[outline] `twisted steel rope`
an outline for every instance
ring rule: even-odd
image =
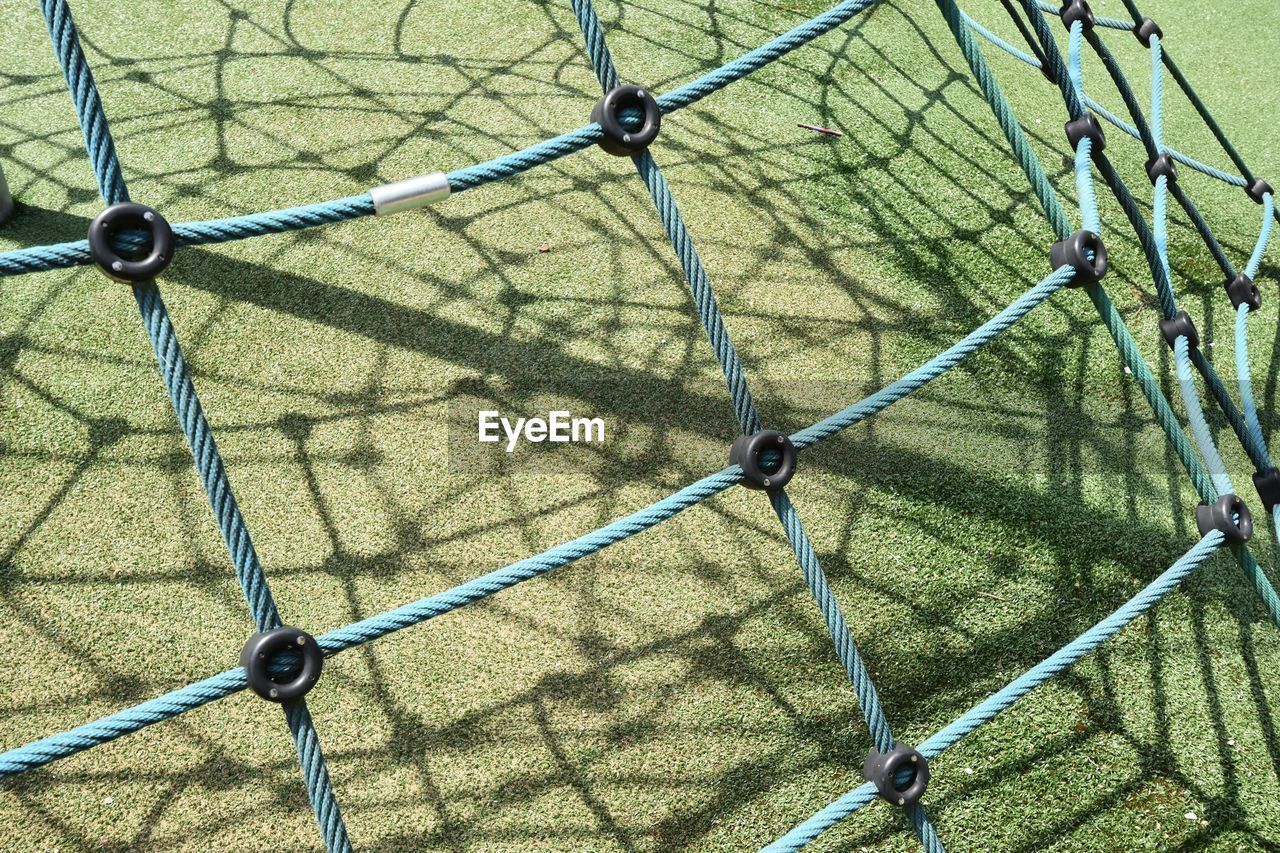
[[[1022,0],[1041,45],[1044,61],[1017,50],[961,12],[953,0],[936,0],[1058,237],[1070,232],[1069,220],[972,38],[971,30],[1036,67],[1049,66],[1073,118],[1087,106],[1141,141],[1149,151],[1168,151],[1180,161],[1241,187],[1253,176],[1167,54],[1153,37],[1153,110],[1149,125],[1113,58],[1095,34],[1073,24],[1065,64],[1039,10],[1057,11],[1042,0]],[[1175,344],[1176,371],[1194,435],[1214,477],[1207,476],[1118,312],[1100,284],[1085,288],[1202,499],[1211,500],[1231,487],[1201,410],[1190,367],[1198,368],[1255,461],[1266,455],[1249,381],[1245,305],[1237,312],[1236,351],[1244,413],[1239,414],[1203,355],[1182,337]],[[317,637],[325,654],[334,654],[461,607],[635,535],[741,482],[741,469],[731,466],[599,530],[456,587]],[[166,386],[259,630],[280,625],[280,619],[159,292],[152,282],[133,289]],[[1165,596],[1222,544],[1222,535],[1214,530],[1134,599],[919,746],[931,759],[1105,640]],[[0,779],[103,743],[244,689],[244,671],[236,668],[71,730],[0,754]],[[1064,266],[948,350],[879,392],[792,436],[801,451],[887,407],[947,371],[1000,334],[1072,279],[1074,271]],[[744,433],[761,426],[709,282],[666,181],[648,153],[633,158],[662,218],[725,376]],[[1094,164],[1118,197],[1147,255],[1166,315],[1175,309],[1165,241],[1165,192],[1173,192],[1225,271],[1231,265],[1202,218],[1177,185],[1158,179],[1155,229],[1149,230],[1124,182],[1086,138],[1076,149],[1075,173],[1085,227],[1101,228],[1091,181]],[[98,186],[109,204],[129,198],[105,115],[65,0],[42,0],[41,7],[77,109]],[[789,497],[782,491],[769,495],[850,679],[877,749],[890,749],[894,742],[883,708],[810,540]],[[174,227],[179,246],[219,242],[340,222],[375,212],[367,194],[293,208]],[[664,113],[687,106],[836,27],[877,0],[848,0],[741,57],[657,99]],[[1161,145],[1160,70],[1162,64],[1183,88],[1245,179],[1197,163]],[[283,706],[316,816],[329,850],[351,849],[312,719],[303,701]],[[601,129],[593,124],[446,176],[455,192],[505,178],[599,142]],[[1117,84],[1136,127],[1106,112],[1083,92],[1080,63],[1081,40],[1088,40]],[[87,240],[0,254],[0,276],[88,262]],[[769,848],[795,849],[874,798],[871,785],[861,785],[826,808]],[[572,0],[592,62],[605,91],[618,84],[617,73],[590,0]],[[1231,549],[1278,625],[1280,598],[1246,547]],[[1263,227],[1245,274],[1256,276],[1276,212],[1269,194],[1264,199]],[[908,809],[908,819],[929,851],[943,848],[922,807]],[[1129,23],[1099,18],[1095,24],[1133,30]],[[1133,0],[1123,1],[1138,21]]]

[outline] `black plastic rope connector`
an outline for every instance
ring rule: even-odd
[[[1162,40],[1164,36],[1163,31],[1155,21],[1149,17],[1144,17],[1141,23],[1135,27],[1134,32],[1138,40],[1147,48],[1151,48],[1151,38],[1154,36]]]
[[[870,750],[862,768],[864,778],[875,786],[880,797],[897,806],[910,807],[918,803],[927,788],[930,776],[928,762],[919,751],[899,741],[888,753],[881,753],[873,746]],[[898,779],[900,772],[905,776],[903,782]]]
[[[155,209],[136,203],[126,202],[112,205],[103,210],[91,223],[88,232],[89,253],[92,260],[109,278],[125,283],[136,284],[152,280],[166,268],[173,258],[175,242],[172,230],[166,220]],[[141,229],[150,233],[150,250],[144,258],[134,260],[122,257],[112,244],[113,237],[127,229]]]
[[[283,626],[272,630],[253,635],[243,647],[240,662],[245,671],[249,687],[263,699],[280,703],[301,698],[315,686],[323,668],[323,653],[313,637],[306,632],[292,627]],[[271,661],[281,653],[293,653],[301,659],[297,670],[284,676],[273,676],[270,670]]]
[[[1095,21],[1092,11],[1085,0],[1067,0],[1062,6],[1059,13],[1063,23],[1069,32],[1076,21],[1081,21],[1085,30],[1091,29],[1094,25]]]
[[[731,446],[729,463],[741,466],[744,476],[743,485],[749,489],[775,491],[784,487],[792,478],[796,470],[797,454],[795,446],[785,434],[774,430],[762,430],[749,435],[740,435]],[[762,458],[771,451],[769,459]]]
[[[1177,179],[1177,170],[1175,162],[1171,155],[1165,151],[1148,160],[1145,165],[1147,173],[1152,184],[1156,184],[1159,177],[1163,175],[1167,178],[1169,183],[1174,183]]]
[[[599,124],[605,135],[598,144],[605,151],[616,156],[629,156],[644,151],[657,137],[662,122],[662,112],[651,92],[637,85],[625,84],[612,89],[599,100],[591,112],[591,120]],[[621,112],[638,111],[642,117],[640,126],[630,129],[622,123]]]
[[[1200,341],[1197,330],[1192,320],[1185,310],[1178,310],[1172,318],[1162,319],[1159,323],[1160,331],[1170,349],[1174,349],[1178,337],[1185,336],[1188,340],[1189,347],[1194,348],[1198,346]]]
[[[1231,301],[1234,308],[1238,309],[1241,304],[1248,304],[1251,310],[1258,310],[1261,306],[1261,300],[1260,291],[1248,275],[1241,273],[1232,280],[1225,283],[1224,287]]]
[[[1078,272],[1068,286],[1078,287],[1097,282],[1105,276],[1108,269],[1108,261],[1106,249],[1100,237],[1092,231],[1080,230],[1067,239],[1058,241],[1052,244],[1050,256],[1052,269],[1056,270],[1065,265],[1073,267]]]
[[[1081,139],[1088,138],[1092,141],[1091,156],[1096,158],[1105,148],[1105,136],[1101,127],[1095,116],[1090,112],[1085,112],[1081,116],[1066,123],[1064,127],[1068,139],[1073,151],[1078,149]]]
[[[1265,203],[1264,196],[1268,194],[1273,194],[1273,190],[1267,182],[1260,178],[1255,178],[1253,182],[1246,187],[1246,192],[1250,198],[1260,205]]]
[[[1243,500],[1235,494],[1228,493],[1221,496],[1212,505],[1201,501],[1196,510],[1196,521],[1199,532],[1203,536],[1216,529],[1223,533],[1227,544],[1236,545],[1245,543],[1252,537],[1253,527],[1251,514]]]
[[[1267,513],[1271,513],[1277,505],[1280,505],[1280,471],[1273,467],[1269,471],[1253,473],[1252,477],[1255,487]]]

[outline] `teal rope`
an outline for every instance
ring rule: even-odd
[[[366,194],[290,208],[222,219],[184,223],[173,226],[177,245],[203,245],[316,227],[375,214],[372,198]],[[663,113],[670,113],[688,106],[788,54],[874,6],[883,0],[845,0],[826,12],[799,25],[754,50],[657,98]],[[513,176],[597,144],[603,136],[599,126],[593,123],[493,159],[449,172],[446,178],[454,194]],[[9,276],[91,263],[86,240],[0,252],[0,276]],[[114,150],[103,148],[98,155],[105,160],[114,159]],[[93,136],[93,145],[106,145],[98,136]]]
[[[708,277],[666,181],[649,150],[632,155],[633,162],[646,184],[670,241],[679,258],[696,303],[700,317],[724,373],[743,435],[754,433],[762,427],[738,359],[727,332]],[[769,496],[800,565],[807,584],[823,616],[837,652],[856,695],[867,727],[877,750],[887,753],[896,743],[871,678],[848,629],[837,600],[822,569],[810,539],[787,495],[780,491]],[[619,78],[599,19],[590,0],[571,0],[593,68],[605,93],[617,86]],[[910,811],[910,821],[929,853],[946,853],[922,806],[916,805]]]
[[[1271,193],[1265,193],[1263,197],[1263,214],[1259,237],[1243,273],[1253,279],[1257,278],[1261,262],[1270,238],[1275,209],[1274,200]]]
[[[229,483],[224,466],[185,363],[173,326],[154,281],[136,284],[132,289],[173,406],[184,433],[259,632],[280,626],[279,614]],[[100,189],[109,205],[129,199],[103,107],[79,41],[66,0],[43,0],[42,9],[55,50],[68,82]],[[335,797],[317,735],[303,700],[286,703],[283,710],[294,740],[309,795],[328,850],[337,853],[346,853],[352,849]]]
[[[1260,446],[1265,446],[1252,391],[1247,341],[1247,319],[1250,312],[1249,304],[1243,303],[1236,309],[1235,326],[1235,360],[1244,418],[1254,442]]]
[[[646,150],[632,156],[633,163],[648,188],[669,240],[678,257],[702,323],[722,368],[742,434],[751,434],[761,429],[761,422],[738,356],[725,326],[706,271],[670,188],[651,154]],[[604,33],[590,0],[570,0],[584,37],[591,63],[604,93],[617,87],[619,78],[607,45]]]
[[[1135,24],[1127,21],[1094,15],[1094,23],[1101,27],[1125,31],[1131,31],[1135,29]],[[1060,15],[1061,7],[1045,0],[1036,0],[1038,8],[1043,12],[1056,16]]]
[[[1002,50],[1034,68],[1042,71],[1043,65],[1039,59],[1013,46],[967,15],[963,13],[965,23],[971,30]],[[1244,179],[1198,161],[1175,149],[1166,148],[1167,152],[1177,161],[1195,170],[1229,184],[1243,188],[1248,184]],[[1091,111],[1128,135],[1140,141],[1144,141],[1143,133],[1140,129],[1118,117],[1086,94],[1083,101]]]
[[[482,600],[518,584],[557,569],[646,530],[741,482],[741,470],[734,465],[696,482],[655,503],[588,534],[449,589],[316,637],[318,644],[328,656],[345,651]],[[97,746],[240,691],[248,686],[242,669],[238,667],[130,708],[41,740],[0,754],[0,780]]]
[[[1074,168],[1083,228],[1101,235],[1101,221],[1094,186],[1092,169],[1093,163],[1092,140],[1086,137],[1081,139],[1076,148]],[[1077,20],[1072,26],[1069,39],[1068,72],[1071,85],[1077,96],[1083,102],[1081,51],[1083,32],[1083,23]]]
[[[567,563],[645,529],[738,482],[742,472],[733,466],[639,512],[562,546],[439,594],[324,635],[317,640],[328,655],[439,615]],[[241,573],[241,556],[253,554],[221,465],[158,292],[150,285],[135,289],[173,400],[220,521],[232,520],[224,532],[260,624],[279,624],[264,576],[257,596],[249,588],[262,573],[255,556]],[[1100,285],[1086,289],[1202,497],[1230,488],[1199,404],[1190,367],[1201,355],[1180,338],[1175,347],[1178,377],[1194,435],[1214,476],[1210,483],[1122,321]],[[244,673],[236,669],[71,731],[0,755],[0,777],[44,764],[243,689]],[[1111,622],[1131,607],[1151,607],[1221,542],[1214,532],[1129,604],[926,742],[920,750],[931,758],[1037,685],[1122,627]],[[882,409],[946,371],[1014,323],[1072,278],[1066,267],[1054,273],[974,333],[902,379],[793,437],[801,450]],[[52,37],[75,100],[99,184],[108,200],[128,198],[101,105],[63,0],[42,0]],[[783,492],[770,497],[834,639],[878,747],[894,743],[877,696],[794,506]],[[1069,222],[969,33],[971,28],[1038,67],[1041,60],[1021,53],[960,12],[953,0],[937,0],[1058,236],[1069,234]],[[372,202],[367,195],[286,210],[177,227],[183,245],[292,230],[369,214]],[[827,31],[874,2],[845,2],[728,65],[658,99],[664,112],[685,106]],[[303,703],[285,706],[316,814],[330,849],[350,849],[311,720]],[[694,298],[713,344],[724,325],[703,269],[660,171],[648,156],[636,158],[692,286],[701,275],[707,299]],[[514,174],[599,141],[600,128],[589,125],[542,144],[450,175],[455,191]],[[1096,163],[1132,218],[1133,200],[1105,159],[1084,140],[1076,153],[1075,173],[1085,227],[1100,230],[1091,166]],[[1082,28],[1077,23],[1070,34],[1068,67],[1048,35],[1044,63],[1053,68],[1072,116],[1097,105],[1083,93],[1080,66]],[[589,0],[574,0],[589,51],[606,90],[618,80]],[[78,244],[62,244],[0,255],[0,272],[42,262],[77,264]],[[1272,618],[1280,625],[1280,598],[1246,548],[1234,548],[1238,561],[1252,579]],[[1242,390],[1250,432],[1261,434],[1248,380],[1244,309],[1237,316],[1237,360],[1243,359]],[[1159,76],[1153,78],[1153,130],[1147,134],[1138,109],[1131,135],[1160,147]],[[1153,238],[1172,298],[1167,262],[1164,187],[1159,187],[1158,223]],[[907,815],[928,850],[943,849],[923,809],[913,808]],[[1262,232],[1247,270],[1256,275],[1276,212],[1268,195]],[[865,784],[820,813],[829,816],[871,797]],[[743,426],[760,426],[742,380],[747,409],[734,393]],[[726,355],[716,347],[732,391],[737,357],[730,344]],[[1234,162],[1250,176],[1219,129],[1214,129]],[[1041,15],[1033,15],[1033,26],[1043,42],[1048,34]],[[1099,25],[1131,30],[1129,23],[1098,19]],[[1113,72],[1131,108],[1128,85]],[[1215,389],[1221,385],[1211,371],[1205,379]],[[1153,68],[1161,65],[1159,45],[1155,46]],[[1157,587],[1177,572],[1181,572],[1168,588]],[[681,239],[688,243],[689,262],[682,253]],[[1164,64],[1184,84],[1166,56]]]
[[[873,394],[813,425],[791,435],[792,442],[799,449],[810,447],[882,411],[892,404],[944,374],[969,356],[995,339],[1075,277],[1074,269],[1064,266],[1033,287],[995,316],[936,357]]]
[[[1007,100],[991,72],[964,21],[964,15],[953,0],[935,0],[951,30],[999,124],[1058,238],[1063,239],[1070,235],[1072,228],[1052,186],[1030,146]]]
[[[1040,48],[1047,66],[1045,70],[1048,77],[1058,85],[1067,106],[1068,114],[1071,119],[1079,118],[1084,113],[1084,107],[1070,81],[1066,66],[1049,25],[1044,16],[1038,12],[1034,0],[1021,0],[1024,10],[1040,44]]]
[[[1188,342],[1186,336],[1179,336],[1175,342],[1175,373],[1193,437],[1208,468],[1216,491],[1220,494],[1234,493],[1230,479],[1207,424],[1195,385],[1194,376],[1188,354]]]
[[[919,751],[932,760],[1008,708],[1029,692],[1064,670],[1091,652],[1162,600],[1221,546],[1223,539],[1221,532],[1211,531],[1168,569],[1122,606],[1060,649],[919,745]],[[780,853],[801,849],[831,827],[872,801],[876,795],[871,784],[864,784],[847,793],[765,848],[766,853]]]
[[[69,8],[64,0],[41,0],[41,9],[59,63],[72,96],[101,196],[110,204],[128,201],[129,197],[107,121],[91,70],[83,52]]]
[[[785,530],[812,596],[817,604],[856,695],[861,710],[876,749],[883,753],[891,750],[896,744],[872,679],[852,637],[841,609],[817,557],[816,552],[790,499],[783,489],[769,494],[771,504]]]

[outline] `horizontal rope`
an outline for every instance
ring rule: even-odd
[[[992,44],[1023,62],[1037,69],[1043,69],[1040,60],[1010,44],[965,14],[965,21],[971,30]],[[1164,150],[1177,161],[1195,170],[1234,186],[1244,188],[1248,183],[1242,178],[1194,159],[1176,149],[1165,147]],[[1134,139],[1141,141],[1142,137],[1137,128],[1114,114],[1086,94],[1083,100],[1090,110]]]
[[[1124,31],[1132,31],[1136,28],[1134,22],[1094,15],[1093,19],[1096,26]],[[1043,12],[1055,16],[1060,16],[1061,6],[1042,0],[1037,0],[1037,5]]]
[[[206,245],[321,226],[371,215],[375,212],[371,195],[365,194],[291,208],[213,220],[188,222],[172,226],[177,245]],[[692,104],[814,40],[883,0],[847,0],[727,64],[657,98],[663,113],[670,113]],[[596,144],[604,137],[598,124],[592,123],[497,158],[449,172],[447,178],[453,194],[507,178]],[[86,264],[90,262],[87,239],[0,252],[0,276],[9,276]]]
[[[645,530],[742,481],[741,469],[732,465],[622,519],[576,539],[434,595],[319,636],[316,643],[331,655],[470,604],[574,561]],[[134,707],[0,754],[0,778],[5,778],[104,743],[242,690],[247,684],[243,669],[237,667]]]

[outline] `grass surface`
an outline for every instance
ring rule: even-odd
[[[431,593],[596,528],[720,467],[736,428],[718,370],[647,196],[628,163],[593,150],[417,213],[180,252],[162,286],[284,620],[319,633]],[[740,849],[762,845],[858,783],[869,737],[781,531],[762,497],[738,488],[643,535],[492,600],[332,659],[309,702],[358,849]],[[1043,276],[1051,234],[933,3],[899,0],[665,122],[655,148],[703,256],[768,426],[793,431],[895,378],[964,335]],[[1194,539],[1193,494],[1083,294],[1067,290],[949,377],[803,457],[792,492],[901,738],[916,743],[1106,614],[1175,560]],[[339,197],[412,174],[475,163],[583,124],[598,92],[567,2],[182,3],[143,2],[75,4],[133,195],[180,222]],[[0,745],[9,749],[234,666],[251,624],[127,291],[88,269],[5,279],[0,292]],[[1232,561],[1219,555],[1146,618],[934,763],[929,809],[952,850],[1277,849],[1280,845],[1280,637]],[[316,849],[319,839],[281,714],[245,693],[0,785],[0,848]],[[0,158],[21,208],[0,230],[0,249],[79,238],[100,206],[73,112],[35,4],[7,3],[0,40]],[[1178,59],[1259,175],[1280,176],[1271,76],[1280,9],[1268,1],[1148,0]],[[600,6],[622,76],[666,91],[798,23],[826,3],[648,1]],[[608,443],[494,460],[464,446],[478,407],[525,415],[561,407],[607,419]],[[1113,269],[1107,285],[1172,398],[1177,396],[1146,266],[1110,196],[1101,199]],[[1170,253],[1180,296],[1232,386],[1231,312],[1208,254],[1175,214]],[[1031,70],[987,51],[1069,209],[1077,217],[1058,94]],[[1184,181],[1238,265],[1253,247],[1260,211],[1239,192],[1183,170]],[[1264,264],[1262,314],[1250,320],[1255,383],[1269,438],[1277,388],[1275,264]],[[899,817],[878,803],[825,837],[817,849],[914,849]],[[1167,142],[1216,164],[1227,164],[1187,103],[1168,95]],[[1145,100],[1150,61],[1130,34],[1105,33]],[[1146,203],[1141,147],[1110,132],[1112,157]],[[1239,490],[1256,505],[1244,452],[1213,422]],[[1099,64],[1087,63],[1086,88],[1106,106],[1122,108]],[[975,0],[966,10],[1016,40],[998,2]],[[1262,522],[1254,551],[1275,580],[1271,525]],[[837,141],[796,129],[797,121],[842,129]],[[1097,12],[1123,18],[1118,0],[1100,0]]]

